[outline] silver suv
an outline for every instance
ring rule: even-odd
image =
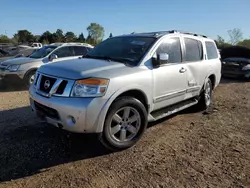
[[[149,121],[155,121],[189,107],[195,105],[200,109],[205,110],[211,106],[213,89],[219,84],[221,76],[221,62],[215,42],[207,37],[194,34],[175,31],[168,31],[164,32],[141,33],[125,35],[109,38],[98,45],[84,57],[80,59],[63,61],[58,63],[52,63],[41,67],[37,72],[35,82],[30,88],[30,100],[32,108],[37,114],[47,122],[58,127],[71,132],[86,133],[99,133],[101,142],[107,147],[114,150],[119,150],[131,147],[140,139],[144,132]]]
[[[83,43],[55,43],[45,46],[44,46],[27,57],[23,57],[10,59],[2,62],[0,62],[0,77],[3,77],[2,78],[7,75],[12,76],[16,76],[24,80],[25,82],[28,86],[33,83],[34,79],[34,76],[36,71],[40,66],[50,62],[55,62],[63,60],[72,59],[74,59],[82,56],[87,54],[86,53],[94,47],[90,45]]]

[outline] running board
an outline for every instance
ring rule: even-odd
[[[168,116],[173,114],[190,107],[198,103],[198,100],[194,98],[191,99],[169,106],[156,111],[152,112],[149,117],[149,121],[155,121]]]

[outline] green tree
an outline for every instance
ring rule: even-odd
[[[95,45],[96,44],[97,44],[102,41],[102,40],[104,36],[104,32],[105,32],[103,27],[99,24],[95,23],[91,23],[87,28],[88,33],[91,38],[93,39]]]
[[[0,35],[0,43],[11,43],[12,41],[8,36],[4,35]]]
[[[224,41],[226,40],[222,39],[224,38],[218,35],[217,37],[216,44],[219,49],[221,49],[231,46],[231,44],[230,44]]]
[[[228,32],[230,39],[229,41],[231,45],[235,45],[241,41],[243,37],[243,35],[240,29],[239,28],[235,28],[233,29],[228,31]]]
[[[76,42],[77,41],[77,37],[76,36],[73,32],[69,31],[70,32],[66,32],[65,36],[66,42]]]
[[[42,42],[42,44],[44,40],[45,41],[49,43],[54,43],[55,41],[53,37],[53,34],[51,32],[47,31],[45,31],[41,36],[39,40],[39,42]]]
[[[87,43],[92,45],[96,45],[94,40],[89,34],[86,40]]]
[[[239,42],[237,45],[245,47],[250,49],[250,39],[246,39],[244,40]]]
[[[40,43],[44,44],[42,45],[49,44],[49,41],[45,39]]]
[[[84,43],[86,40],[84,37],[83,33],[81,33],[78,38],[78,42]]]
[[[18,31],[15,35],[14,33],[14,37],[17,37],[18,38],[18,42],[22,43],[26,43],[33,42],[34,38],[33,34],[29,31],[27,30],[18,30]]]
[[[112,32],[111,34],[110,32],[109,38],[112,38],[113,36]]]
[[[54,34],[56,42],[64,42],[65,39],[64,38],[63,30],[61,29],[57,29],[57,30]]]
[[[33,38],[33,42],[38,42],[40,37],[40,35],[34,35]]]

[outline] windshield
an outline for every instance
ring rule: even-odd
[[[58,47],[59,46],[45,46],[41,48],[30,55],[30,58],[42,58],[46,56],[52,51]]]
[[[111,59],[119,61],[119,60],[126,61],[131,64],[133,65],[137,65],[140,60],[145,54],[149,48],[150,47],[151,47],[153,43],[156,39],[154,39],[156,38],[131,36],[131,37],[126,36],[124,37],[118,37],[110,38],[102,42],[90,51],[88,53],[86,57],[93,58],[100,58]]]

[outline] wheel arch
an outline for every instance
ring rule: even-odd
[[[111,105],[118,99],[121,97],[126,96],[134,97],[135,98],[141,102],[145,107],[147,112],[149,112],[149,102],[148,97],[144,91],[143,93],[143,90],[139,88],[135,89],[133,89],[137,87],[133,87],[134,88],[123,88],[122,90],[118,90],[117,92],[113,94],[105,104],[101,110],[101,114],[100,112],[99,117],[97,120],[97,128],[96,132],[102,132],[103,130],[104,122],[107,114],[110,109]]]
[[[36,67],[29,69],[25,74],[23,78],[24,78],[24,81],[26,79],[30,72],[35,71],[37,71],[38,68],[34,68]]]
[[[211,80],[212,84],[212,87],[214,90],[216,82],[216,78],[215,74],[209,74],[211,75],[207,77]]]

